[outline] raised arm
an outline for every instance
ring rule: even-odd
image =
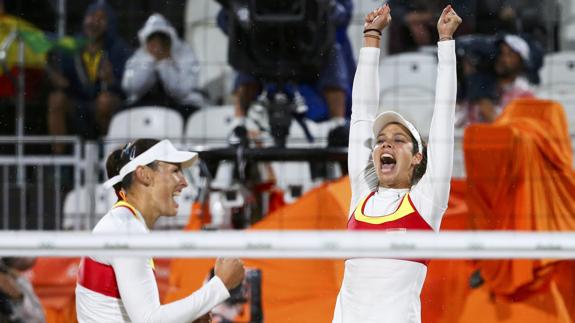
[[[438,51],[438,69],[434,111],[430,129],[429,140],[427,151],[427,166],[425,174],[417,185],[412,190],[412,196],[417,208],[421,214],[435,230],[439,229],[441,218],[447,207],[453,163],[454,137],[454,116],[457,87],[455,46],[453,35],[462,21],[449,4],[443,11],[437,25],[439,34]]]
[[[350,214],[358,202],[368,191],[377,187],[378,180],[371,163],[371,127],[379,108],[379,61],[381,33],[391,20],[390,7],[386,5],[369,13],[365,18],[364,31],[364,46],[360,49],[358,64],[354,79],[352,95],[352,110],[350,130],[348,161],[352,196],[350,207]]]

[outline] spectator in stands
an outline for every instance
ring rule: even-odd
[[[451,4],[463,19],[463,22],[457,31],[456,36],[472,33],[474,29],[475,21],[474,17],[475,13],[476,2],[482,2],[474,0],[451,1],[439,0],[389,0],[388,3],[393,9],[394,13],[394,23],[390,25],[389,31],[388,54],[394,54],[411,51],[417,51],[420,47],[429,46],[435,46],[435,41],[438,37],[436,27],[436,23],[438,18],[437,13],[441,11],[446,5]]]
[[[140,48],[131,56],[126,65],[126,69],[122,81],[122,87],[128,98],[128,105],[132,107],[150,105],[171,107],[179,111],[186,118],[192,112],[203,104],[203,97],[197,89],[199,66],[193,51],[190,46],[184,43],[179,39],[173,26],[161,15],[156,13],[150,16],[138,34]]]
[[[347,34],[347,28],[351,19],[353,8],[352,0],[334,0],[331,4],[331,20],[336,24],[336,39],[332,52],[318,78],[313,84],[300,85],[298,89],[302,94],[308,109],[307,115],[316,121],[322,121],[323,115],[317,110],[327,106],[328,110],[327,114],[333,123],[332,138],[335,146],[347,146],[348,128],[346,120],[346,113],[347,101],[351,93],[351,86],[355,65],[350,43]],[[234,91],[235,97],[235,112],[238,125],[243,126],[248,109],[262,91],[264,86],[263,82],[253,76],[240,72],[237,78]],[[228,25],[228,14],[226,10],[220,10],[217,21],[219,26],[227,35]],[[221,0],[225,6],[226,1]]]
[[[484,0],[482,1],[477,1],[475,12],[477,21],[481,21],[481,24],[477,24],[475,32],[487,35],[492,35],[498,33],[505,33],[520,34],[540,43],[547,50],[557,50],[558,40],[558,28],[560,15],[557,0],[548,0],[544,1],[534,0]]]
[[[59,62],[58,68],[60,75],[54,83],[54,89],[48,99],[48,123],[49,133],[53,135],[78,134],[85,138],[96,138],[107,133],[107,129],[112,115],[121,105],[122,92],[120,84],[126,61],[130,54],[129,47],[116,35],[116,17],[112,8],[102,1],[96,1],[88,7],[84,19],[82,36],[86,38],[87,43],[80,52],[73,54],[62,53]],[[55,153],[63,153],[65,148],[61,145],[55,145],[53,149]]]
[[[41,323],[45,322],[44,312],[38,298],[34,292],[33,288],[28,279],[21,273],[31,268],[35,264],[36,258],[29,258],[20,257],[16,258],[0,258],[0,322],[14,322]]]
[[[463,85],[464,95],[461,99],[456,124],[460,127],[477,122],[492,122],[501,112],[504,107],[514,99],[524,97],[531,97],[535,94],[526,76],[531,63],[531,51],[527,42],[522,38],[516,35],[506,35],[490,39],[480,38],[462,39],[463,45],[458,45],[461,50],[458,54],[463,56]],[[472,47],[478,47],[475,49],[481,51],[481,55],[474,55]],[[462,55],[467,50],[468,55]],[[490,61],[489,57],[496,57]]]

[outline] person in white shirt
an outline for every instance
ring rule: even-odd
[[[154,271],[154,264],[152,258],[96,256],[82,258],[79,270],[76,292],[76,302],[77,318],[80,323],[89,322],[192,322],[205,316],[212,308],[230,297],[229,290],[238,286],[244,278],[245,272],[242,262],[237,258],[217,259],[215,266],[215,276],[201,288],[183,299],[161,306]],[[139,139],[111,153],[106,162],[107,173],[110,178],[104,186],[114,187],[119,199],[115,206],[99,221],[93,230],[94,234],[116,233],[127,234],[147,234],[159,216],[176,216],[178,205],[176,198],[187,185],[182,170],[192,165],[198,157],[196,153],[177,150],[169,140]]]
[[[174,28],[161,14],[155,13],[149,17],[138,33],[140,47],[127,61],[122,80],[122,88],[127,96],[127,105],[131,107],[146,106],[166,106],[177,110],[185,117],[204,104],[204,98],[198,86],[200,67],[193,50],[190,46],[179,39]]]
[[[377,115],[379,104],[379,61],[381,32],[389,23],[391,18],[389,5],[385,5],[368,14],[365,19],[364,32],[364,47],[360,50],[359,61],[354,81],[348,162],[352,193],[348,230],[363,230],[400,231],[421,230],[438,231],[442,217],[447,207],[453,163],[454,125],[454,115],[456,98],[456,62],[453,35],[462,20],[449,5],[444,9],[437,25],[440,38],[438,44],[438,71],[434,113],[431,125],[428,148],[424,144],[418,132],[412,124],[397,113],[389,111]],[[355,258],[346,260],[344,276],[335,307],[333,323],[409,323],[421,323],[420,295],[427,269],[426,261],[413,259]]]

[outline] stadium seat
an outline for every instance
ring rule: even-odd
[[[538,98],[554,100],[562,104],[565,112],[570,132],[575,131],[575,51],[565,51],[561,52],[546,54],[544,58],[544,63],[540,72],[541,82],[536,94]]]
[[[575,86],[575,51],[565,51],[554,53],[546,54],[544,58],[544,63],[540,72],[541,80],[541,87],[548,90],[553,91],[554,87],[562,86],[563,87],[567,86],[572,90]]]
[[[185,131],[184,133],[187,143],[191,145],[205,145],[207,144],[223,146],[227,145],[226,140],[232,129],[234,118],[234,107],[230,105],[224,106],[211,106],[203,108],[191,115],[186,122]]]
[[[117,200],[116,196],[113,190],[104,188],[100,183],[94,186],[94,203],[93,207],[94,211],[94,217],[92,220],[89,215],[89,211],[91,206],[88,187],[84,186],[78,187],[67,194],[64,201],[63,210],[63,215],[62,228],[66,230],[91,230],[100,218],[105,215]]]
[[[328,134],[330,129],[331,123],[326,121],[326,122],[317,123],[311,120],[305,119],[305,124],[313,138],[314,141],[310,143],[307,138],[304,130],[300,123],[294,119],[291,124],[289,134],[287,141],[287,147],[293,148],[318,147],[325,147],[327,143]]]
[[[318,183],[314,182],[311,175],[310,166],[308,162],[272,162],[271,164],[276,180],[276,186],[280,188],[284,193],[284,201],[287,203],[293,203],[302,195],[318,185]]]
[[[215,1],[211,0],[193,0],[188,2],[186,10],[186,23],[185,38],[194,51],[200,65],[199,80],[198,86],[207,92],[211,100],[215,102],[227,101],[227,96],[231,93],[233,82],[233,72],[231,68],[228,64],[227,50],[228,46],[228,37],[216,26],[216,16],[221,6]]]
[[[221,7],[217,1],[211,0],[187,0],[185,10],[185,22],[187,27],[189,27],[204,21],[210,20],[215,21],[215,18]]]
[[[389,89],[382,94],[380,101],[380,112],[388,110],[396,111],[402,115],[408,120],[413,123],[420,133],[423,138],[427,139],[434,107],[434,98],[433,93],[422,92],[412,88],[401,87],[403,88],[399,88]]]
[[[564,84],[551,87],[543,88],[538,89],[536,95],[537,98],[553,100],[559,102],[562,106],[564,110],[568,125],[569,131],[572,134],[575,130],[575,84],[568,86]]]
[[[408,87],[420,92],[433,94],[435,90],[437,62],[436,58],[432,54],[426,53],[404,53],[383,58],[380,68],[380,90],[382,94],[386,92],[391,91],[397,88],[404,88]]]
[[[309,162],[302,161],[300,162],[275,162],[271,163],[272,168],[276,179],[276,185],[284,191],[284,201],[287,203],[292,203],[302,195],[318,185],[318,181],[313,181]],[[305,120],[308,129],[314,140],[313,142],[309,142],[302,127],[297,121],[293,120],[290,129],[290,133],[287,142],[287,148],[321,148],[327,146],[327,140],[329,131],[333,125],[329,122],[323,122],[319,123],[309,120]],[[333,168],[337,175],[341,172],[337,163],[333,163]]]
[[[181,116],[177,111],[164,107],[146,106],[148,107],[136,107],[121,111],[112,117],[106,138],[106,155],[117,146],[124,145],[127,141],[138,138],[170,139],[175,144],[179,143],[183,134],[183,120]]]

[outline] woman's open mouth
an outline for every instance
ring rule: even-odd
[[[381,161],[380,168],[381,172],[385,174],[385,173],[389,173],[394,170],[396,164],[396,160],[395,159],[391,154],[385,153],[381,155],[380,160]]]
[[[176,208],[180,207],[179,206],[178,202],[177,201],[179,198],[181,194],[181,191],[176,191],[172,193],[173,202],[174,202]]]

